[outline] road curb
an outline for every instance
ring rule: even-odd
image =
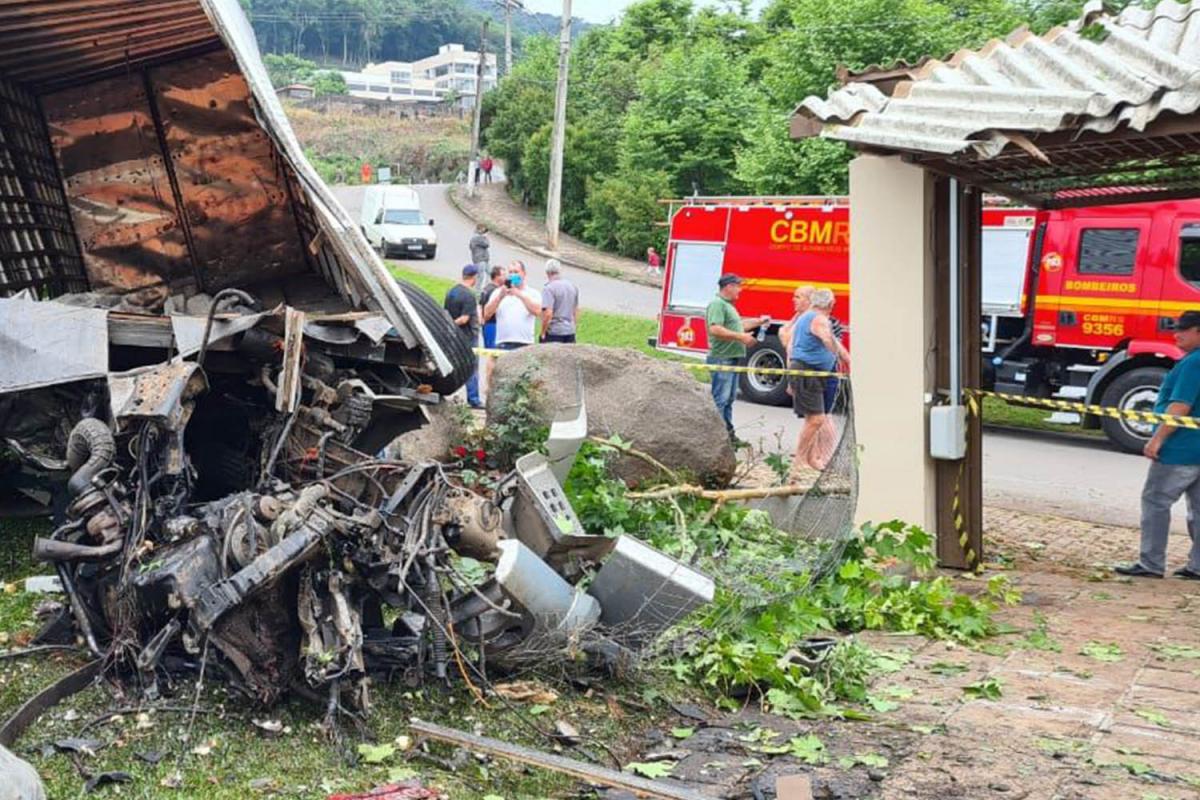
[[[473,222],[486,225],[491,233],[512,244],[548,259],[555,258],[565,265],[626,282],[658,289],[662,289],[662,283],[654,281],[647,276],[629,275],[619,271],[601,268],[556,253],[543,246],[526,241],[493,225],[492,221],[470,211],[461,204],[457,196],[458,184],[449,184],[446,189],[446,197],[451,206]]]

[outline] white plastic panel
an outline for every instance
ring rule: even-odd
[[[705,308],[717,291],[717,282],[721,274],[724,258],[724,245],[717,243],[694,243],[682,242],[675,245],[669,301],[671,308]]]
[[[1020,316],[1022,294],[1024,290],[1027,258],[1032,228],[1022,227],[986,228],[982,233],[982,315]]]

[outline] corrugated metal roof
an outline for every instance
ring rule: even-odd
[[[802,130],[804,119],[818,122],[821,135],[866,147],[947,156],[967,152],[985,160],[999,155],[1011,143],[1026,146],[1037,134],[1062,131],[1107,133],[1122,128],[1140,131],[1164,113],[1191,114],[1200,109],[1200,0],[1162,0],[1154,9],[1130,8],[1115,17],[1105,13],[1100,0],[1090,0],[1079,20],[1038,37],[1022,28],[1004,40],[993,40],[977,51],[961,51],[947,62],[932,60],[917,69],[914,80],[901,82],[890,97],[869,83],[851,83],[823,98],[808,97],[795,112]],[[1103,28],[1099,37],[1090,34]]]

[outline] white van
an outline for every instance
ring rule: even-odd
[[[436,255],[437,243],[432,220],[426,219],[421,211],[418,193],[409,186],[371,185],[366,188],[361,209],[360,223],[363,232],[371,245],[384,257],[394,254],[422,255],[431,259]]]

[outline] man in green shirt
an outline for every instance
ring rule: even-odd
[[[720,277],[718,283],[718,293],[706,308],[706,323],[708,331],[709,353],[706,362],[713,365],[736,366],[746,355],[746,347],[754,343],[754,336],[746,332],[770,323],[769,315],[764,315],[759,319],[742,318],[734,305],[742,289],[743,279],[736,274],[728,273]],[[738,373],[714,371],[712,375],[712,394],[717,408],[735,445],[741,444],[734,434],[732,411],[738,380]]]

